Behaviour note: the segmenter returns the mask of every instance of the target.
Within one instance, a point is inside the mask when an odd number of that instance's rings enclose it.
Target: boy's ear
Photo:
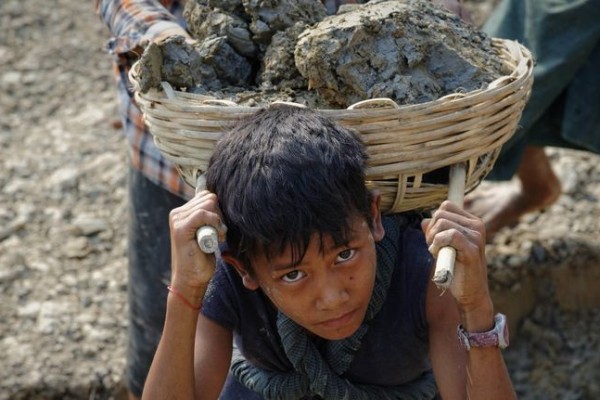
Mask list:
[[[382,224],[382,219],[380,210],[381,196],[380,191],[375,189],[371,191],[371,204],[370,208],[372,223],[373,224],[372,231],[373,237],[376,242],[380,241],[385,235],[385,230]]]
[[[225,252],[220,255],[224,261],[234,267],[242,279],[244,285],[247,289],[251,290],[255,290],[259,288],[258,282],[253,278],[248,269],[243,262],[238,259],[229,253]]]

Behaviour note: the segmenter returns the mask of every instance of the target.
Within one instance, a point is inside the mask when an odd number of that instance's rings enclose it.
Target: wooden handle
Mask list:
[[[214,227],[210,226],[203,226],[197,230],[196,235],[196,239],[199,246],[202,251],[207,254],[211,254],[216,252],[218,248],[218,236],[217,231]]]
[[[218,233],[216,228],[212,226],[207,225],[199,228],[196,232],[196,240],[200,249],[206,254],[211,254],[215,253],[218,249],[219,245],[218,238]],[[197,178],[195,192],[198,193],[206,188],[206,181],[205,176],[202,174]]]
[[[449,245],[440,249],[437,257],[435,270],[433,278],[434,283],[441,289],[447,289],[450,285],[453,278],[456,254],[456,250]],[[455,165],[451,166],[449,180],[448,199],[459,206],[463,208],[466,174],[466,166],[463,162]]]

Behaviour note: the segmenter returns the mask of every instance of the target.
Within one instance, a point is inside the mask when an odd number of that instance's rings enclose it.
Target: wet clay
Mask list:
[[[278,1],[274,0],[197,0],[188,2],[184,15],[192,35],[198,42],[193,46],[180,39],[169,40],[162,44],[149,46],[142,57],[141,67],[142,90],[160,86],[160,80],[166,80],[178,89],[236,101],[241,105],[265,105],[275,100],[294,101],[313,107],[343,108],[362,100],[378,97],[388,97],[400,104],[413,104],[434,100],[447,94],[474,90],[485,86],[496,78],[509,72],[492,48],[490,39],[474,27],[427,0],[386,1],[376,0],[364,5],[345,6],[337,15],[328,17],[322,2],[315,0]]]
[[[175,89],[186,90],[200,86],[210,90],[219,90],[225,87],[234,86],[248,87],[252,85],[252,66],[247,59],[235,51],[223,37],[212,37],[194,45],[187,43],[183,36],[172,36],[160,44],[152,43],[145,49],[140,61],[140,91],[145,92],[151,88],[160,88],[160,81],[169,82]]]
[[[294,52],[298,36],[309,27],[304,23],[300,22],[285,30],[277,33],[273,36],[271,44],[266,51],[261,64],[261,68],[257,77],[257,85],[264,90],[291,89],[305,90],[308,86],[308,81],[301,75],[296,66]]]
[[[148,45],[143,54],[140,61],[140,80],[139,80],[141,91],[144,92],[151,88],[160,88],[160,81],[166,81],[178,88],[192,87],[198,84],[202,81],[201,77],[203,68],[203,64],[199,54],[193,47],[186,43],[184,38],[180,36],[174,36],[159,44],[153,43]]]
[[[318,0],[238,0],[213,1],[197,0],[187,3],[184,13],[190,33],[199,43],[195,46],[203,65],[200,82],[185,88],[190,91],[219,90],[229,86],[243,87],[247,89],[264,85],[266,90],[276,90],[289,88],[300,89],[307,87],[306,81],[300,74],[294,64],[294,48],[297,38],[308,26],[321,20],[327,16],[325,7]],[[181,81],[180,77],[164,76],[169,81]]]
[[[455,15],[422,0],[404,1],[382,1],[372,2],[346,13],[329,18],[302,34],[296,47],[295,57],[296,65],[304,77],[308,79],[310,88],[318,90],[325,99],[333,105],[345,107],[364,99],[382,97],[392,98],[399,104],[410,104],[427,102],[457,91],[465,92],[481,88],[498,77],[508,72],[492,50],[490,39],[472,26],[462,21]]]

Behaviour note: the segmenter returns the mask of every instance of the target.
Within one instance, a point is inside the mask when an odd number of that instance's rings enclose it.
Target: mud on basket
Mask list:
[[[370,158],[366,175],[368,186],[380,189],[382,196],[382,212],[393,212],[434,208],[446,199],[448,194],[447,168],[461,162],[466,164],[466,192],[473,190],[491,170],[502,146],[514,133],[531,90],[533,62],[530,51],[514,41],[493,38],[494,48],[512,72],[493,81],[486,88],[464,93],[452,94],[426,103],[399,106],[391,99],[370,99],[354,104],[346,109],[318,109],[321,113],[360,133],[366,145]],[[134,86],[136,100],[157,146],[164,156],[175,164],[186,182],[195,187],[198,176],[206,169],[215,144],[224,130],[239,118],[255,112],[257,108],[238,105],[234,102],[173,90],[167,83],[163,83],[163,90],[152,89],[143,94],[139,89],[139,67],[136,63],[130,72],[130,79]]]

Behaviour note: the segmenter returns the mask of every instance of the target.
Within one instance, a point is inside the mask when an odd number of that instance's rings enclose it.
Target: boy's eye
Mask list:
[[[299,280],[305,276],[304,272],[297,270],[293,270],[284,275],[281,279],[286,282],[291,283],[295,282]]]
[[[350,259],[355,255],[356,251],[353,249],[347,249],[340,252],[337,257],[336,262],[341,262],[346,261]]]

